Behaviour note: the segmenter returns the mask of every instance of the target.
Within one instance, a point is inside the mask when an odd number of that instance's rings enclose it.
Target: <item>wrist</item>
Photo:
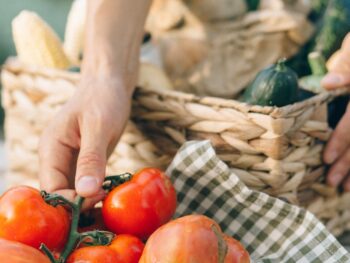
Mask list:
[[[83,73],[78,86],[78,89],[84,92],[88,89],[92,89],[94,92],[98,91],[104,94],[113,94],[117,93],[121,97],[129,99],[131,98],[135,88],[136,84],[135,85],[136,79],[132,76],[126,76],[125,74],[121,74],[117,72],[114,74],[89,74],[87,71],[85,74]]]

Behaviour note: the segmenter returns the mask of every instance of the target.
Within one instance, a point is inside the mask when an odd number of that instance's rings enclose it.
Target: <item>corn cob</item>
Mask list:
[[[64,52],[60,39],[50,26],[35,13],[28,11],[22,11],[12,22],[13,37],[19,59],[24,63],[30,65],[65,69],[69,67],[70,65],[69,61]]]
[[[67,55],[71,62],[75,65],[80,65],[80,55],[83,49],[84,38],[85,34],[85,27],[87,7],[87,0],[75,0],[72,5],[71,9],[68,15],[65,34],[64,45],[64,49]]]
[[[172,90],[174,89],[172,84],[170,80],[166,74],[162,69],[155,65],[148,63],[141,63],[140,66],[137,85],[140,87],[156,90]]]

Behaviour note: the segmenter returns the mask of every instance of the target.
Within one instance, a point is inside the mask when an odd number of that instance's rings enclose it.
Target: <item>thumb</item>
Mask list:
[[[102,186],[105,175],[107,154],[106,153],[108,144],[106,143],[105,139],[101,139],[105,136],[103,136],[92,134],[88,130],[88,132],[82,134],[80,151],[77,162],[77,168],[76,173],[75,186],[77,194],[83,197],[91,197],[100,193],[102,189]]]
[[[324,88],[329,89],[334,89],[350,85],[350,72],[348,73],[328,73],[322,80],[321,84]]]

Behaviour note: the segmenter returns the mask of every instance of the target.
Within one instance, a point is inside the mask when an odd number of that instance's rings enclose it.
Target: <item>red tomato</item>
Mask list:
[[[248,252],[245,249],[240,242],[230,236],[224,235],[224,240],[225,240],[228,247],[228,250],[225,259],[225,263],[249,263],[250,261]]]
[[[118,258],[118,253],[113,250],[107,247],[103,246],[91,246],[93,247],[88,247],[80,248],[74,251],[69,257],[67,261],[67,263],[119,263]]]
[[[41,243],[44,243],[50,250],[58,250],[62,248],[67,238],[68,234],[70,221],[68,212],[61,206],[55,207],[48,205],[42,198],[39,191],[33,188],[25,186],[20,186],[9,190],[2,195],[0,199],[0,237],[6,239],[20,242],[36,248],[40,247]]]
[[[50,263],[50,260],[40,252],[38,250],[24,244],[18,242],[7,240],[0,238],[0,262],[7,263]]]
[[[116,263],[138,263],[142,253],[144,246],[141,240],[133,236],[129,235],[118,235],[112,242],[109,246],[93,246],[81,248],[78,249],[73,252],[68,259],[67,263],[107,263],[111,262]]]
[[[135,174],[131,180],[115,188],[108,194],[103,203],[102,213],[105,224],[109,230],[117,234],[130,234],[138,237],[144,239],[154,232],[157,228],[170,220],[174,213],[176,208],[176,195],[175,190],[169,178],[160,170],[153,168],[146,168]]]
[[[224,239],[224,235],[221,231],[217,223],[209,218],[201,215],[190,215],[172,221],[164,225],[155,231],[150,237],[147,242],[139,263],[169,262],[194,263],[210,263],[217,262],[244,263],[249,262],[249,256],[239,259],[239,261],[229,261],[232,259],[226,257],[232,254],[231,247],[229,252],[228,245]],[[245,250],[241,246],[239,249]]]
[[[125,234],[121,234],[116,237],[112,242],[109,247],[118,253],[119,261],[117,262],[124,263],[138,263],[144,248],[144,245],[142,241],[136,237],[129,235]]]

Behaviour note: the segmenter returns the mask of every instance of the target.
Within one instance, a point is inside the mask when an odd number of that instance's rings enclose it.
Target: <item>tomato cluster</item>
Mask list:
[[[213,220],[201,215],[192,215],[172,220],[176,207],[176,192],[169,178],[160,169],[146,168],[132,175],[128,174],[107,177],[104,188],[108,193],[102,204],[102,208],[95,208],[85,213],[79,213],[84,198],[78,197],[76,201],[72,202],[59,195],[45,193],[26,186],[22,186],[10,189],[0,197],[0,262],[17,263],[82,263],[118,263],[189,262],[214,263],[218,262],[227,263],[244,263],[249,262],[249,255],[239,242],[223,234],[220,228]]]
[[[142,239],[146,239],[151,234],[160,226],[169,221],[175,212],[176,206],[176,195],[175,190],[168,177],[157,169],[152,169],[144,169],[134,175],[131,181],[125,183],[113,189],[103,202],[102,212],[104,221],[108,229],[116,233],[125,233],[135,235]]]
[[[137,237],[125,234],[121,234],[116,236],[111,243],[107,246],[91,246],[79,248],[74,251],[68,258],[67,263],[76,263],[80,262],[95,263],[138,263],[144,248],[143,242],[139,239]]]

